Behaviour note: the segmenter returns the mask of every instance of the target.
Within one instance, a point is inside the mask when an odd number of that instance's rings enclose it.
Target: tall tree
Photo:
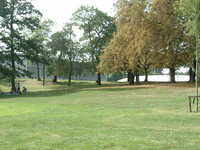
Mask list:
[[[200,1],[198,0],[178,0],[175,6],[176,6],[176,12],[183,15],[182,20],[182,24],[186,27],[186,31],[185,32],[190,36],[188,46],[189,49],[191,49],[190,57],[186,57],[191,59],[187,62],[191,62],[189,63],[190,69],[190,81],[195,81],[195,74],[196,66],[198,65],[198,61],[195,60],[198,59],[198,53],[196,53],[194,52],[195,48],[194,48],[196,44],[196,49],[200,48],[199,47],[199,43],[200,25]],[[196,37],[196,41],[195,39]],[[196,59],[195,57],[196,55]],[[197,72],[196,73],[197,75]]]
[[[196,77],[196,96],[198,96],[198,77],[199,53],[199,42],[200,24],[200,1],[198,0],[190,0],[192,1],[186,0],[179,0],[178,3],[178,8],[180,11],[184,16],[188,20],[185,23],[185,25],[189,31],[190,35],[192,35],[196,37],[196,63],[195,67]],[[196,110],[198,113],[198,97],[196,97]]]
[[[48,44],[50,40],[50,37],[51,29],[54,24],[55,23],[51,20],[45,20],[41,22],[40,23],[39,27],[35,30],[30,38],[34,41],[34,44],[33,44],[31,53],[26,54],[31,57],[29,59],[36,63],[37,67],[37,80],[40,81],[41,81],[40,74],[39,63],[42,64],[43,64],[43,77],[45,77],[45,65],[47,62],[48,56],[47,58],[48,50]]]
[[[95,73],[96,71],[98,75],[97,82],[98,85],[101,85],[101,73],[97,72],[96,68],[100,61],[99,57],[102,53],[102,51],[105,47],[112,36],[112,35],[115,30],[115,26],[113,23],[113,18],[109,16],[105,13],[96,8],[87,6],[81,6],[73,15],[73,21],[78,25],[80,29],[84,31],[82,38],[81,38],[84,43],[86,50],[87,54],[89,57],[89,61],[91,61],[93,65],[93,69]]]
[[[132,84],[134,83],[134,73],[137,77],[137,84],[138,82],[138,76],[142,69],[145,69],[147,73],[151,64],[148,60],[153,53],[151,52],[152,50],[151,45],[149,41],[152,39],[149,34],[150,32],[148,28],[150,27],[149,23],[152,23],[148,19],[148,10],[147,12],[149,2],[144,1],[140,1],[134,0],[130,1],[126,0],[119,0],[116,4],[116,8],[117,12],[115,21],[117,28],[117,32],[115,33],[113,38],[106,48],[104,53],[101,57],[101,62],[99,66],[101,70],[102,69],[106,71],[123,71],[125,70],[129,72],[130,78],[129,83]],[[111,59],[114,63],[109,63]],[[149,56],[149,58],[146,57]]]
[[[74,24],[72,23],[66,23],[63,29],[63,31],[65,35],[65,37],[67,41],[66,46],[67,46],[66,49],[66,59],[69,60],[69,69],[68,82],[68,86],[72,85],[71,84],[71,79],[73,71],[73,67],[74,67],[75,60],[77,60],[80,48],[79,44],[80,43],[76,41],[76,36],[73,30],[73,28]]]
[[[176,1],[177,0],[164,0],[166,1],[159,0],[155,0],[152,5],[151,13],[153,14],[154,20],[156,22],[156,26],[157,30],[155,33],[157,36],[157,42],[158,48],[157,50],[161,52],[164,56],[163,59],[165,66],[166,67],[170,69],[170,76],[171,82],[175,82],[175,69],[180,66],[183,65],[183,61],[184,47],[182,46],[184,38],[184,29],[182,25],[181,24],[181,20],[179,16],[175,13],[174,5]]]
[[[24,66],[23,65],[24,54],[30,47],[31,40],[27,39],[27,35],[37,28],[39,24],[41,14],[38,10],[34,9],[34,7],[29,0],[5,0],[0,2],[3,3],[3,9],[1,4],[1,8],[1,20],[1,25],[0,29],[1,35],[1,41],[4,45],[5,49],[4,53],[8,56],[6,63],[10,66],[12,70],[11,77],[12,88],[15,90],[16,89],[15,84],[15,78],[18,77],[28,75],[28,72],[24,69],[18,66],[20,65]]]
[[[73,31],[73,24],[71,23],[66,23],[62,30],[53,34],[50,43],[51,51],[54,56],[54,61],[52,62],[56,63],[53,65],[60,64],[60,62],[66,61],[64,62],[69,64],[67,66],[63,64],[63,67],[65,68],[55,71],[53,71],[54,75],[54,79],[56,79],[56,76],[60,75],[63,76],[67,76],[68,74],[68,86],[72,85],[71,84],[71,79],[73,70],[73,66],[78,56],[78,55],[80,48],[79,43],[76,41],[74,32]],[[54,68],[53,66],[50,66],[50,68]],[[53,69],[49,69],[51,70]],[[67,68],[69,69],[66,69]]]
[[[63,70],[61,69],[57,69],[59,65],[57,65],[64,56],[64,46],[66,42],[64,38],[63,33],[61,31],[54,33],[51,37],[51,39],[49,43],[51,56],[51,61],[49,66],[48,67],[48,71],[50,75],[51,73],[54,77],[53,78],[53,82],[57,82],[57,76],[62,76],[62,74],[60,74],[60,70]]]

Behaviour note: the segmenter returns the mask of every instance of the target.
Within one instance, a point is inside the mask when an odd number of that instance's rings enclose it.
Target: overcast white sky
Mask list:
[[[92,6],[99,8],[102,11],[107,13],[112,16],[114,13],[113,8],[113,4],[117,1],[115,0],[33,0],[33,2],[32,2],[36,9],[40,10],[43,14],[43,19],[50,19],[57,23],[57,25],[54,29],[55,31],[60,30],[63,24],[68,21],[71,17],[73,12],[74,12],[82,5],[87,6],[85,5]]]

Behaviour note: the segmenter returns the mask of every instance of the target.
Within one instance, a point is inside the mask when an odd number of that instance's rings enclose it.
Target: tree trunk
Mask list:
[[[40,75],[39,64],[37,61],[37,81],[41,81]]]
[[[14,50],[13,52],[11,47],[11,57],[12,61],[11,59],[12,63],[12,74],[11,83],[13,91],[16,91],[15,80],[16,76],[15,75],[16,70],[15,67],[15,61],[13,55],[14,57]]]
[[[133,72],[131,71],[129,71],[129,76],[128,74],[129,78],[129,83],[130,85],[134,85],[134,78],[135,76]]]
[[[194,70],[193,69],[192,76],[192,82],[195,82],[196,80],[196,74]]]
[[[70,73],[69,72],[68,81],[68,86],[72,85],[71,84],[71,78],[72,74]]]
[[[97,75],[97,82],[96,80],[97,85],[101,85],[101,74],[99,72]]]
[[[148,82],[148,71],[145,71],[145,78],[144,82]]]
[[[11,81],[12,86],[12,90],[16,92],[15,79],[16,78],[12,78]]]
[[[45,86],[45,64],[43,64],[43,86]]]
[[[15,81],[16,75],[15,76],[16,71],[15,64],[15,59],[14,44],[14,30],[13,26],[14,22],[14,11],[15,7],[14,9],[14,3],[11,7],[11,14],[10,29],[10,34],[11,50],[11,62],[12,72],[12,76],[11,80],[12,90],[16,91]]]
[[[139,85],[139,73],[134,74],[136,75],[136,84]]]
[[[148,65],[145,65],[144,70],[145,74],[145,78],[144,82],[148,82],[148,72],[149,68]]]
[[[192,74],[193,70],[192,72],[192,67],[190,67],[189,70],[189,82],[192,82]]]
[[[132,71],[133,70],[129,70],[128,73],[128,77],[127,82],[130,82],[130,78]]]
[[[170,69],[170,79],[171,83],[175,83],[176,82],[175,79],[175,69],[176,68],[172,67]]]
[[[194,70],[191,66],[189,70],[189,75],[190,77],[189,82],[195,82],[195,75],[196,77],[195,72]]]
[[[58,82],[57,81],[57,75],[54,75],[52,81],[54,83]]]
[[[73,66],[72,59],[70,59],[70,68],[68,80],[68,86],[72,85],[71,84],[71,78],[73,70]]]
[[[190,82],[195,82],[196,81],[195,76],[196,78],[196,72],[195,74],[196,68],[196,60],[194,58],[193,63],[193,67],[190,67],[189,73],[190,77]]]

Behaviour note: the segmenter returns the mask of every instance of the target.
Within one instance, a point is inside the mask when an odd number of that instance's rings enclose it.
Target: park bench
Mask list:
[[[194,103],[196,98],[199,98],[200,96],[192,96],[190,95],[188,96],[189,100],[189,111],[192,112],[192,108],[191,104],[192,106],[191,102],[193,99],[193,105]]]

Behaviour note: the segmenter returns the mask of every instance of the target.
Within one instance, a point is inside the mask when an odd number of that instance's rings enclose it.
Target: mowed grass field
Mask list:
[[[194,94],[195,90],[194,85],[186,83],[168,84],[167,83],[159,84],[138,85],[130,86],[125,84],[105,83],[101,86],[97,86],[94,82],[73,81],[72,86],[68,87],[66,82],[60,82],[56,84],[49,82],[43,88],[42,83],[34,80],[19,80],[21,86],[27,86],[29,93],[25,94],[8,96],[0,95],[0,149],[3,150],[144,150],[195,150],[200,149],[200,113],[193,112],[189,112],[188,103],[188,94]],[[10,85],[1,83],[0,90],[5,92],[10,90]]]

